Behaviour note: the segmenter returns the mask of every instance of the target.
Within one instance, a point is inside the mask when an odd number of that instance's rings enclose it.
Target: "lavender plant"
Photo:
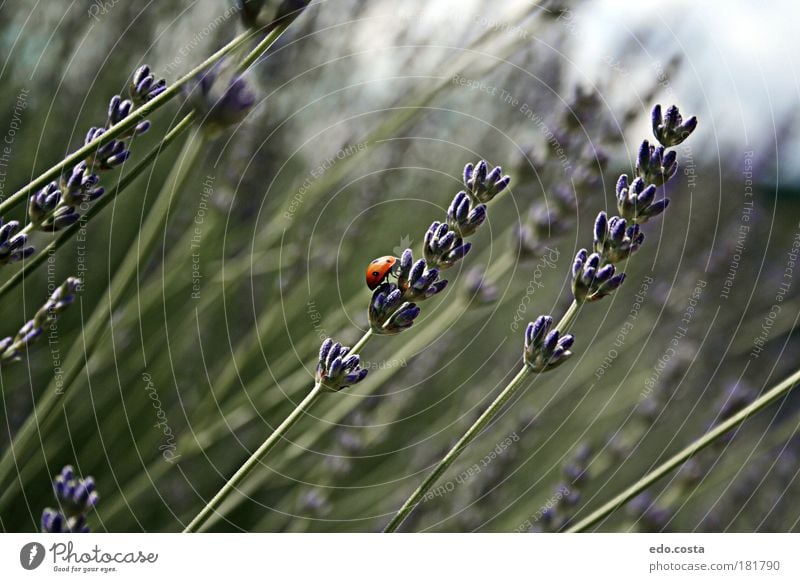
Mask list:
[[[36,313],[33,318],[23,325],[14,337],[9,336],[0,340],[0,367],[20,360],[25,350],[53,326],[62,312],[75,300],[75,292],[80,288],[80,280],[71,276],[54,291],[45,303]]]
[[[640,479],[613,498],[565,531],[570,532],[577,532],[584,531],[600,522],[609,515],[641,494],[665,476],[682,466],[690,459],[706,448],[717,442],[732,430],[739,426],[746,420],[769,406],[783,397],[800,383],[800,369],[765,392],[758,398],[728,419],[718,424],[712,429]]]
[[[215,418],[210,424],[204,421],[221,409],[224,415],[235,414],[237,426],[251,426],[262,419],[262,411],[269,411],[281,406],[287,399],[272,391],[264,392],[260,386],[263,382],[263,362],[256,364],[256,360],[261,360],[262,352],[259,348],[264,343],[272,343],[280,334],[279,326],[275,326],[276,303],[259,314],[259,325],[249,327],[246,334],[239,333],[231,340],[237,343],[235,352],[227,362],[210,392],[204,396],[203,408],[196,413],[196,419],[203,419],[202,435],[220,434],[228,422],[226,418]],[[233,274],[250,270],[254,262],[258,264],[256,271],[260,276],[277,268],[274,262],[261,262],[262,252],[265,258],[297,252],[294,244],[283,239],[279,220],[272,219],[247,246],[260,249],[252,259],[249,254],[226,260],[222,265],[226,280],[225,295],[238,285]],[[424,105],[432,101],[433,96],[446,94],[451,84],[443,79],[433,92],[427,83],[419,96],[402,96],[402,104],[414,103],[420,107],[398,109],[396,113],[383,119],[377,128],[370,128],[364,141],[371,143],[384,137],[395,136],[402,127],[424,118]],[[303,370],[294,371],[288,357],[269,360],[269,371],[280,385],[282,394],[305,393]],[[341,163],[334,166],[312,185],[304,200],[303,210],[310,209],[311,202],[321,198],[354,165]],[[156,305],[150,293],[161,293],[162,288],[174,289],[184,283],[179,270],[171,265],[165,267],[166,281],[153,281],[140,293],[155,309]],[[325,417],[336,423],[363,398],[363,389],[358,398],[329,399],[323,404],[330,405]],[[224,287],[215,283],[202,292],[200,313],[214,314],[213,307],[226,298],[220,292]],[[298,436],[304,447],[317,442],[325,443],[329,423],[318,423]],[[454,297],[443,310],[437,310],[429,327],[439,327],[439,322],[448,322],[463,306],[461,297]],[[202,456],[208,439],[203,435],[199,443],[194,439],[181,438],[182,459]],[[401,351],[409,356],[415,354],[415,346],[425,345],[431,334],[421,330],[411,342],[403,342]],[[264,398],[256,411],[242,390],[237,390],[240,381],[247,384],[247,391],[251,386]],[[298,354],[311,353],[320,347],[312,345],[316,337],[308,335],[298,339]],[[275,460],[296,467],[297,447],[284,450]],[[187,317],[184,322],[176,311],[171,311],[172,317],[180,322],[184,334],[194,334],[194,319]],[[346,312],[338,312],[325,318],[327,327],[345,325]],[[494,263],[489,275],[499,276],[514,264],[504,260],[501,265]],[[240,374],[242,365],[253,371],[255,365],[262,372],[256,377],[243,378]],[[395,370],[386,370],[377,382],[370,382],[369,392],[392,376]],[[459,60],[447,60],[447,70],[462,71],[466,65]],[[152,475],[164,475],[164,465],[154,460],[149,469]],[[289,313],[295,312],[300,294],[293,294],[291,304],[280,306]],[[297,221],[291,231],[292,238],[303,232],[304,221]],[[493,39],[492,29],[488,29],[480,35],[480,42]],[[156,362],[164,363],[163,352],[154,347]],[[244,136],[237,132],[236,148],[242,150]],[[259,183],[239,185],[245,190],[260,187]],[[346,311],[357,308],[357,296],[347,306]],[[217,262],[209,265],[209,272],[217,272]],[[137,485],[132,490],[147,494],[147,490]],[[315,268],[315,277],[325,276],[323,272]],[[125,506],[117,503],[115,509],[125,512]],[[282,288],[289,287],[282,272]],[[251,480],[247,487],[256,486],[256,480]],[[511,45],[522,46],[520,38]],[[134,482],[141,482],[140,476],[134,476]],[[292,271],[298,273],[304,272],[296,267]],[[395,407],[385,407],[388,414]],[[282,248],[272,250],[279,242]],[[233,499],[226,507],[235,505]],[[236,503],[247,498],[236,498]],[[126,317],[126,326],[132,320]]]
[[[149,69],[140,68],[134,75],[130,90],[133,102],[142,103],[137,109],[121,98],[112,100],[109,114],[110,126],[94,130],[86,145],[67,157],[0,204],[0,211],[13,206],[25,195],[43,186],[65,168],[89,158],[107,166],[123,161],[125,146],[121,139],[147,128],[141,125],[141,118],[164,104],[181,91],[184,85],[203,78],[206,71],[225,56],[244,45],[254,35],[252,31],[240,35],[173,84],[166,85],[154,79]],[[82,348],[91,352],[100,341],[107,313],[117,305],[137,274],[141,255],[148,255],[157,241],[172,201],[162,190],[152,211],[153,219],[145,223],[138,252],[129,254],[115,274],[110,286],[111,302],[107,309],[95,309],[85,329],[88,344]],[[252,105],[252,97],[247,84],[241,81],[234,81],[211,101],[207,111],[215,123],[214,130],[219,130],[220,115],[229,115],[233,109],[240,111]],[[44,422],[55,409],[55,391],[49,391],[37,404],[37,414],[31,415],[14,438],[16,448],[29,445],[39,423]],[[246,55],[237,68],[239,75],[267,51],[286,29],[286,25],[280,24],[273,29]],[[200,151],[202,138],[190,139],[186,142],[182,156],[187,163],[177,166],[167,183],[177,188],[186,177],[190,160]],[[63,384],[63,394],[79,375],[86,361],[76,350],[65,359],[67,372]],[[189,111],[164,139],[167,144],[188,128],[197,117],[196,111]],[[25,275],[22,271],[2,288],[4,292],[20,282]],[[138,173],[157,158],[157,149],[138,166]],[[9,466],[13,459],[7,451],[0,460],[0,469]],[[63,234],[48,248],[56,248],[68,239]],[[72,236],[78,223],[74,222],[64,230]],[[0,500],[0,505],[9,498],[11,491],[8,487]],[[115,196],[121,190],[121,183],[115,190]],[[92,185],[90,180],[86,185],[91,189]],[[209,89],[214,85],[205,83]]]
[[[113,276],[153,219],[161,222],[157,248],[139,255],[134,284],[95,288],[98,307],[85,303],[87,349],[70,344],[58,379],[47,365],[27,369],[31,390],[5,390],[6,453],[0,464],[0,509],[6,529],[37,525],[18,500],[41,481],[43,466],[60,457],[75,456],[95,475],[113,468],[122,489],[103,498],[103,525],[113,530],[171,530],[199,507],[263,440],[308,392],[322,378],[332,386],[356,371],[331,374],[336,357],[323,362],[313,356],[328,335],[356,348],[361,331],[348,323],[404,335],[359,350],[368,381],[320,398],[268,458],[220,507],[225,519],[205,521],[202,528],[277,531],[376,529],[397,501],[397,478],[430,466],[442,456],[492,399],[484,386],[500,381],[499,390],[520,367],[506,348],[509,307],[520,305],[510,331],[519,331],[522,356],[546,372],[560,342],[548,340],[573,293],[555,293],[575,227],[608,190],[585,178],[583,168],[602,174],[600,155],[635,121],[621,102],[648,102],[639,89],[621,92],[617,69],[584,107],[562,100],[570,82],[553,59],[529,42],[531,30],[561,42],[562,22],[510,19],[511,32],[477,23],[465,36],[491,30],[491,43],[443,59],[420,46],[417,26],[401,27],[376,4],[364,20],[320,7],[305,18],[303,32],[260,63],[260,78],[274,87],[259,123],[239,124],[226,140],[204,146],[203,167],[174,151],[132,186],[172,186],[115,207],[112,231],[93,227],[86,260],[97,277],[107,258]],[[506,530],[520,525],[519,509],[544,512],[534,523],[545,531],[563,531],[641,473],[641,465],[709,426],[704,411],[717,390],[714,375],[747,355],[749,335],[782,267],[775,251],[760,277],[741,276],[754,265],[755,245],[781,250],[794,229],[782,202],[771,220],[759,197],[735,291],[759,282],[742,322],[724,307],[712,322],[703,296],[702,323],[683,339],[669,379],[661,370],[659,399],[645,399],[630,418],[624,418],[636,390],[655,371],[646,364],[682,312],[683,288],[693,278],[725,277],[737,238],[735,154],[723,160],[726,197],[718,207],[673,198],[670,212],[690,214],[667,223],[669,239],[712,251],[685,254],[673,243],[623,265],[661,225],[634,222],[647,181],[629,170],[627,214],[605,208],[606,233],[590,235],[584,225],[583,292],[592,293],[589,257],[615,253],[613,276],[628,273],[613,310],[632,294],[636,273],[660,263],[635,328],[616,345],[617,325],[603,326],[560,352],[586,353],[544,381],[569,384],[511,399],[480,440],[510,433],[521,403],[536,402],[535,427],[467,483],[460,474],[476,464],[472,454],[460,456],[429,494],[455,481],[455,491],[426,498],[403,525],[404,530]],[[736,438],[720,458],[713,449],[690,459],[664,489],[651,484],[601,529],[684,527],[703,502],[722,498],[704,528],[723,528],[726,515],[745,508],[738,525],[758,529],[756,505],[782,492],[760,488],[749,504],[726,492],[753,439]],[[507,159],[520,151],[513,204],[492,209],[491,224],[474,204],[414,226],[413,212],[393,212],[390,190],[423,207],[436,199],[436,172],[408,171],[431,160],[452,158],[460,148]],[[382,301],[398,291],[407,312],[381,327],[392,315],[357,288],[361,276],[339,276],[365,261],[364,248],[389,249],[397,242],[398,269],[406,246],[438,282],[450,281],[437,302],[404,295],[393,273]],[[347,93],[380,79],[362,76],[358,62],[328,57],[349,44],[359,55],[382,25],[387,15],[387,41],[403,48],[392,55],[421,70],[436,61],[431,77],[391,79],[392,91],[360,92],[357,100]],[[112,201],[117,189],[104,177],[105,192],[76,223],[47,235],[24,233],[37,252],[13,269],[0,288],[8,312],[15,302],[8,292],[84,224]],[[791,318],[780,316],[745,377],[754,380],[795,347]],[[153,404],[140,387],[143,373],[155,383],[181,462],[165,462],[158,452],[164,438],[153,427]],[[174,94],[202,98],[184,128],[191,129],[228,85],[220,74],[206,102],[197,86],[210,65]],[[688,150],[668,187],[696,170],[706,203],[719,194],[704,181],[703,164],[710,151]],[[643,168],[657,180],[674,169],[651,136]],[[62,89],[77,96],[79,74],[106,61],[78,54]],[[757,449],[766,450],[797,416],[780,401],[780,415]],[[89,38],[98,47],[126,24],[117,10]],[[151,57],[161,65],[185,38],[160,35]],[[482,264],[467,277],[467,294],[442,267],[453,257],[457,267]],[[582,446],[563,463],[563,444],[579,433],[598,457],[584,460]],[[264,32],[280,2],[264,2],[250,38]],[[183,31],[196,32],[208,19],[195,11],[179,19]],[[708,471],[684,505],[672,499],[680,487]],[[4,372],[6,387],[25,384],[26,369],[9,366]],[[197,244],[201,293],[187,300],[193,288],[192,245]],[[228,20],[203,41],[220,47],[234,22]],[[767,427],[769,412],[741,427],[748,437]],[[161,11],[140,21],[139,30],[161,31]],[[339,149],[358,141],[367,148],[346,159],[335,158]],[[370,36],[340,34],[361,20],[369,23]],[[546,334],[533,329],[538,313],[553,313]],[[35,159],[60,159],[47,140]],[[336,160],[321,176],[307,172],[329,157]],[[119,174],[126,181],[140,156],[137,150]],[[93,397],[89,410],[72,397],[87,390]],[[184,229],[201,210],[206,213],[198,231]],[[475,90],[456,83],[453,72],[476,81]],[[504,90],[508,100],[477,89],[477,84]],[[591,437],[597,431],[616,434],[608,445]],[[191,166],[189,182],[167,170]],[[718,363],[716,349],[731,342],[733,348]],[[537,117],[521,118],[514,97]],[[42,81],[30,80],[39,109]],[[20,58],[6,67],[22,80]],[[128,222],[130,210],[142,213],[139,227]],[[14,465],[9,451],[21,452],[27,463]],[[50,398],[64,380],[67,398]],[[198,180],[213,177],[209,198]],[[557,340],[578,335],[578,329],[564,328]],[[796,514],[788,501],[781,506],[790,522]],[[781,314],[798,305],[790,292]],[[111,66],[127,58],[121,43]],[[591,308],[584,315],[599,320],[604,310]],[[732,340],[715,329],[741,330]],[[659,71],[658,92],[671,87]],[[520,211],[526,223],[515,238]],[[639,446],[637,430],[650,431]],[[53,111],[69,109],[62,98]],[[656,185],[652,204],[663,198]]]
[[[349,386],[359,383],[367,376],[368,370],[360,368],[360,357],[355,353],[356,349],[343,346],[329,338],[322,343],[316,368],[315,383],[311,391],[295,408],[292,412],[274,431],[225,484],[215,496],[206,504],[204,508],[185,528],[185,532],[197,531],[213,512],[217,511],[221,504],[239,485],[255,467],[259,465],[262,458],[282,440],[284,435],[304,414],[322,392],[338,392]]]
[[[117,122],[101,131],[94,131],[83,146],[63,159],[0,203],[0,214],[13,207],[55,179],[67,169],[88,158],[92,158],[101,149],[112,158],[121,154],[117,146],[109,147],[114,141],[136,129],[142,119],[167,103],[180,92],[181,88],[226,56],[239,49],[254,36],[255,31],[248,31],[239,35],[174,82],[162,90],[159,86],[160,81],[151,82],[148,89],[154,87],[156,92],[145,90],[146,84],[142,86],[142,92],[137,87],[150,75],[150,71],[140,73],[134,80],[138,80],[136,91],[136,98],[139,103],[144,96],[149,99],[134,109],[129,109],[124,117],[117,118]],[[280,24],[248,55],[248,66],[258,58],[285,29],[286,25]]]
[[[87,516],[99,501],[99,496],[95,489],[95,483],[94,478],[90,476],[82,478],[76,476],[74,469],[71,465],[66,465],[53,480],[53,489],[57,502],[57,509],[49,508],[44,509],[41,518],[41,532],[46,533],[89,533],[90,529],[87,522]]]
[[[448,280],[440,279],[440,272],[453,267],[471,250],[471,243],[465,243],[463,239],[474,234],[485,219],[486,205],[509,187],[510,179],[498,165],[490,170],[488,162],[481,160],[476,164],[466,164],[463,173],[464,190],[457,193],[448,210],[447,224],[436,221],[427,230],[424,241],[425,258],[414,262],[412,251],[406,248],[397,264],[397,284],[384,282],[374,289],[368,309],[370,328],[347,354],[351,354],[346,361],[334,348],[340,347],[329,339],[324,342],[321,348],[316,381],[312,390],[186,527],[185,532],[198,531],[236,487],[307,410],[325,389],[337,391],[349,383],[347,379],[361,381],[366,375],[366,370],[359,370],[357,355],[373,335],[395,335],[410,329],[422,310],[416,303],[430,299],[445,289]],[[345,362],[350,362],[351,368],[345,373]],[[335,373],[333,378],[328,378],[331,368]],[[336,357],[329,363],[330,355],[335,353]]]
[[[616,272],[615,263],[627,258],[643,242],[643,236],[636,226],[659,214],[668,206],[668,199],[653,201],[656,185],[661,186],[675,174],[677,167],[675,151],[666,151],[665,146],[653,147],[645,139],[641,145],[637,168],[637,187],[631,193],[626,175],[621,175],[618,184],[618,209],[621,216],[608,219],[604,212],[598,215],[594,228],[594,248],[598,250],[590,254],[586,249],[579,250],[573,263],[571,275],[573,302],[553,330],[550,316],[541,316],[527,327],[525,336],[522,368],[471,427],[463,434],[422,483],[405,502],[383,531],[394,532],[435,483],[456,459],[480,434],[524,383],[530,374],[548,371],[569,357],[574,338],[566,333],[583,304],[596,301],[611,294],[624,282],[625,274]],[[696,126],[695,117],[684,122],[674,106],[667,111],[670,122],[660,118],[660,107],[654,108],[652,116],[655,136],[666,135],[660,128],[672,123],[668,143],[675,146],[685,140]],[[674,124],[680,118],[681,130],[677,130]],[[634,223],[629,229],[625,217]],[[676,142],[678,131],[682,139]]]
[[[256,100],[256,94],[246,79],[235,72],[233,67],[224,61],[219,61],[209,69],[198,74],[191,82],[184,86],[184,92],[187,101],[201,121],[206,131],[215,134],[241,122],[248,115]]]
[[[29,198],[28,209],[29,225],[22,231],[38,230],[48,232],[55,232],[75,224],[80,218],[79,209],[85,211],[91,203],[99,199],[106,192],[100,185],[100,176],[94,172],[105,172],[120,166],[130,157],[130,143],[132,139],[147,132],[150,127],[149,120],[139,121],[129,129],[91,153],[88,157],[75,165],[68,174],[62,175],[60,179],[49,183]],[[110,100],[105,126],[90,128],[86,136],[85,143],[90,143],[104,134],[112,126],[120,123],[131,115],[135,104],[144,104],[166,91],[166,83],[164,79],[155,80],[147,65],[143,65],[133,73],[130,90],[131,99],[124,99],[119,95],[114,95]],[[26,256],[34,252],[30,246]]]

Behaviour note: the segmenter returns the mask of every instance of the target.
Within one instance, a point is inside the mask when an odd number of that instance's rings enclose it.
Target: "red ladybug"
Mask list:
[[[390,274],[396,274],[399,259],[394,256],[386,255],[371,261],[366,270],[366,282],[369,289],[373,290],[379,286]]]

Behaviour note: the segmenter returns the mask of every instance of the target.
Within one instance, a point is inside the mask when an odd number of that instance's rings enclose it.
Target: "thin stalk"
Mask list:
[[[481,433],[513,395],[517,392],[532,371],[528,365],[524,365],[515,376],[492,403],[470,427],[443,458],[438,463],[434,469],[407,500],[386,527],[383,532],[394,532],[399,527],[434,484],[461,454]]]
[[[743,409],[699,438],[651,472],[626,489],[608,502],[568,529],[567,533],[581,532],[596,524],[655,483],[660,479],[679,467],[689,459],[702,450],[715,442],[725,434],[785,395],[800,381],[800,370],[798,370]]]
[[[466,448],[474,440],[480,435],[482,431],[494,418],[504,405],[518,390],[522,383],[532,371],[528,365],[524,364],[522,369],[518,373],[500,393],[493,402],[439,462],[434,469],[423,482],[404,503],[384,530],[384,532],[395,532],[424,496],[441,476]],[[573,301],[554,329],[562,333],[568,329],[576,318],[579,311],[579,305],[577,301]]]
[[[561,319],[556,326],[555,330],[562,334],[568,331],[577,316],[580,307],[577,301],[573,299],[573,301]]]
[[[74,382],[87,365],[89,357],[104,336],[104,331],[108,324],[108,318],[119,306],[123,297],[135,281],[140,267],[140,260],[150,256],[164,229],[170,206],[178,203],[177,199],[183,190],[184,183],[189,174],[189,170],[200,151],[205,138],[201,129],[190,136],[184,144],[184,148],[143,223],[137,240],[131,248],[139,252],[128,252],[113,277],[107,291],[108,302],[99,302],[82,331],[82,342],[76,344],[65,358],[65,373],[60,393],[51,384],[39,402],[35,403],[34,410],[12,440],[8,449],[0,460],[0,508],[6,505],[15,488],[7,482],[13,478],[12,469],[18,456],[29,456],[28,447],[37,436],[40,429],[52,416],[60,399],[68,397],[68,392]],[[175,202],[169,195],[169,189],[177,193]]]
[[[205,521],[218,509],[221,504],[237,487],[247,476],[276,445],[282,439],[286,433],[308,410],[323,392],[323,386],[317,382],[308,394],[224,485],[185,528],[182,533],[190,533],[199,531]]]
[[[367,331],[351,349],[349,353],[353,353],[354,354],[359,352],[368,342],[375,333],[371,329]],[[498,405],[500,406],[509,398],[511,397],[516,390],[516,387],[510,385],[504,390],[509,390],[509,395]],[[520,383],[527,375],[530,371],[526,365],[518,375]],[[220,496],[224,492],[226,488],[229,488],[227,483],[223,488],[217,495],[214,499]],[[206,507],[203,511],[209,514],[211,510]],[[200,516],[194,519],[190,526],[196,522]],[[457,451],[453,458],[457,457],[460,452],[461,451]],[[295,409],[290,415],[290,417],[298,411]],[[499,401],[503,395],[502,393],[498,398]],[[499,197],[504,193],[500,193],[500,195],[495,200],[499,199]],[[193,531],[192,529],[188,529],[184,531]],[[442,471],[446,469],[446,466],[442,468]],[[248,462],[248,463],[252,461],[252,457]],[[574,309],[571,306],[570,310]],[[497,404],[497,399],[494,404]],[[464,446],[470,443],[467,442]],[[412,510],[410,507],[408,511]],[[513,385],[515,381],[512,381]],[[227,495],[228,491],[225,495]],[[220,498],[220,502],[222,501]],[[206,519],[205,517],[202,519]],[[479,421],[480,423],[480,418]],[[223,497],[224,499],[224,494]]]
[[[362,336],[350,350],[350,353],[355,354],[359,354],[359,353],[372,337],[374,332],[370,329]]]
[[[277,26],[264,37],[249,54],[242,59],[237,66],[237,73],[241,75],[247,71],[271,46],[282,34],[288,27],[291,22],[286,22]]]
[[[132,129],[145,117],[151,114],[178,94],[183,86],[199,74],[203,72],[216,62],[242,45],[254,35],[253,31],[248,31],[239,35],[180,78],[168,85],[165,91],[133,111],[121,121],[107,129],[103,134],[69,155],[37,177],[0,204],[0,215],[24,200],[33,192],[59,176],[64,169],[72,166],[91,155],[96,150],[122,134]],[[276,29],[264,39],[272,37],[272,41],[281,33],[282,29]]]
[[[0,484],[10,476],[12,466],[16,467],[16,458],[28,445],[39,429],[52,413],[60,396],[65,396],[70,385],[86,367],[89,356],[101,338],[106,315],[110,315],[119,305],[126,290],[139,272],[139,256],[150,256],[166,221],[171,202],[165,191],[170,183],[174,183],[174,191],[179,193],[192,161],[199,152],[204,138],[201,129],[184,143],[184,150],[156,200],[139,235],[138,254],[128,253],[119,270],[115,273],[108,290],[109,302],[108,309],[96,309],[83,331],[84,343],[82,353],[74,352],[75,357],[71,359],[72,352],[67,355],[68,362],[64,366],[71,371],[63,382],[60,395],[51,385],[12,441],[8,449],[0,459]],[[91,142],[67,158],[8,199],[4,204],[9,204],[14,197],[23,197],[55,176],[72,161],[76,161],[105,143],[104,138],[110,138],[129,128],[124,123],[135,124],[136,119],[153,111],[178,91],[180,86],[224,56],[234,51],[255,33],[246,32],[236,38],[170,86],[166,91],[133,112],[118,124],[107,130],[100,139]],[[249,53],[248,58],[258,59],[280,36],[287,27],[279,26],[272,31]],[[5,506],[15,487],[7,485],[0,496],[0,507]],[[4,207],[0,203],[0,213]]]
[[[164,137],[160,143],[156,146],[129,172],[122,177],[114,188],[103,196],[86,213],[82,219],[60,232],[56,238],[29,260],[23,261],[22,268],[0,287],[0,299],[14,289],[23,279],[40,265],[47,260],[50,253],[58,249],[79,232],[84,225],[98,214],[141,175],[146,169],[163,151],[170,144],[190,126],[195,117],[195,112],[190,112],[175,126]]]
[[[311,406],[323,389],[322,384],[316,383],[305,399],[301,401],[258,449],[249,458],[237,471],[234,475],[217,493],[206,505],[184,530],[184,533],[196,532],[219,507],[222,502],[236,489],[238,484],[246,477],[267,453],[271,451],[278,442],[283,439],[283,436]],[[351,349],[349,353],[356,354],[366,345],[373,335],[371,328],[365,333]]]

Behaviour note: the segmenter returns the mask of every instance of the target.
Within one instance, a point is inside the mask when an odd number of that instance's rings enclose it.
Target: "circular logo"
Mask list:
[[[23,546],[20,552],[20,562],[23,568],[27,570],[33,570],[40,566],[45,557],[45,549],[43,545],[37,542],[29,542]]]

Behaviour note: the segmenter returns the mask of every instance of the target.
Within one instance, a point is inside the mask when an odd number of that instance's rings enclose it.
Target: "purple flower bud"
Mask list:
[[[664,147],[670,147],[678,145],[684,141],[693,133],[697,126],[697,118],[694,116],[684,121],[677,107],[673,105],[667,108],[666,114],[662,116],[662,110],[660,105],[656,105],[652,112],[651,119],[653,134]]]
[[[603,242],[607,235],[608,223],[606,213],[601,211],[598,215],[595,221],[594,226],[594,237],[596,242]]]
[[[350,348],[337,343],[328,338],[323,343],[320,349],[320,355],[317,366],[315,380],[324,388],[329,391],[337,391],[362,381],[367,374],[367,370],[360,368],[360,357],[356,354],[350,354]]]
[[[536,372],[540,373],[554,368],[561,364],[572,355],[568,348],[572,345],[574,339],[572,335],[561,336],[558,330],[550,330],[553,322],[551,316],[540,316],[526,327],[523,355],[526,365]]]

